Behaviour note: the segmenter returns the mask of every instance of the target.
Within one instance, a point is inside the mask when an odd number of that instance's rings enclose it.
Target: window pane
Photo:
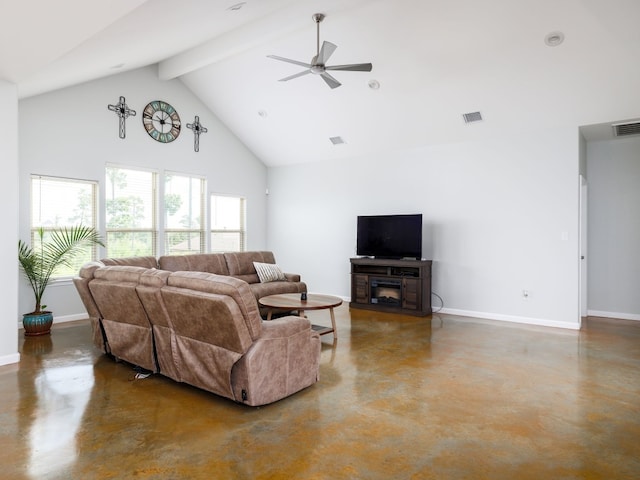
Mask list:
[[[47,228],[80,225],[95,227],[96,195],[97,184],[93,182],[59,178],[43,177],[32,177],[32,206],[31,224],[32,228],[39,227]]]
[[[41,227],[45,229],[44,238],[45,242],[49,241],[52,229],[82,225],[96,229],[97,189],[97,182],[51,177],[31,176],[31,244],[34,249],[39,248],[40,240],[36,230]],[[54,273],[53,278],[65,277],[76,275],[82,265],[87,262],[97,258],[97,247],[86,247],[73,258],[70,266],[61,266]]]
[[[203,223],[205,207],[204,200],[205,183],[203,178],[167,173],[165,177],[164,209],[165,217],[165,254],[176,254],[199,253],[204,252],[204,228]]]
[[[243,198],[226,196],[212,196],[211,202],[212,218],[211,226],[212,230],[240,230],[242,225],[241,206],[244,200]]]
[[[241,197],[221,196],[212,195],[211,200],[211,252],[240,251],[245,251],[245,239],[246,235],[245,226],[245,199]]]
[[[241,247],[242,244],[240,232],[215,232],[211,231],[211,247],[212,252],[225,252],[244,251]]]
[[[107,167],[106,171],[105,214],[107,234],[107,253],[109,257],[121,257],[143,255],[155,255],[157,242],[155,189],[156,181],[156,174],[152,172],[114,167]]]
[[[156,232],[141,231],[107,231],[108,257],[119,258],[133,256],[155,256]]]
[[[166,243],[165,246],[165,254],[170,255],[178,255],[196,253],[202,253],[202,245],[205,243],[201,232],[175,231],[165,232]]]

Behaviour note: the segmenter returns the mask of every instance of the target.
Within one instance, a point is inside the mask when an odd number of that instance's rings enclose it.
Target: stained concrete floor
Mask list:
[[[330,335],[322,336],[321,379],[317,384],[289,398],[261,408],[247,407],[159,376],[136,381],[131,366],[103,357],[90,343],[89,325],[84,322],[57,326],[50,337],[21,339],[22,359],[18,365],[0,367],[0,478],[5,479],[532,479],[640,479],[640,322],[589,318],[580,332],[442,315],[418,318],[352,310],[345,305],[336,310],[340,338],[334,344]],[[314,323],[329,323],[326,310],[308,313]]]

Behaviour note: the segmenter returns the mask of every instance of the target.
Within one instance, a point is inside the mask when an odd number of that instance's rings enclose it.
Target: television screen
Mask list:
[[[422,259],[422,214],[411,214],[409,215],[391,215],[357,216],[357,244],[356,251],[357,255],[391,259],[406,258]]]

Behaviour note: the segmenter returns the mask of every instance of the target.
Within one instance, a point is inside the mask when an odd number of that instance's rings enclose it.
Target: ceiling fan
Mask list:
[[[316,55],[312,58],[310,63],[306,63],[274,55],[269,55],[267,57],[305,67],[305,71],[280,79],[280,81],[287,81],[311,73],[318,75],[333,89],[338,87],[342,84],[326,71],[338,70],[345,71],[358,71],[369,72],[373,69],[371,63],[352,64],[329,66],[325,64],[338,46],[327,41],[323,42],[320,49],[320,23],[325,18],[325,14],[317,13],[312,16],[317,26],[317,50]]]

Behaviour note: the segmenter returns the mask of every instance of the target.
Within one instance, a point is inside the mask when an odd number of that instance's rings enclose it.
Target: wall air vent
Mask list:
[[[344,144],[345,142],[343,138],[339,136],[335,136],[337,137],[331,137],[329,138],[333,145],[337,145]]]
[[[471,123],[481,121],[483,120],[481,114],[478,110],[478,112],[465,113],[463,116],[465,123]]]
[[[619,137],[633,135],[640,135],[640,120],[637,121],[629,122],[614,124],[612,124],[613,129],[615,137]]]

